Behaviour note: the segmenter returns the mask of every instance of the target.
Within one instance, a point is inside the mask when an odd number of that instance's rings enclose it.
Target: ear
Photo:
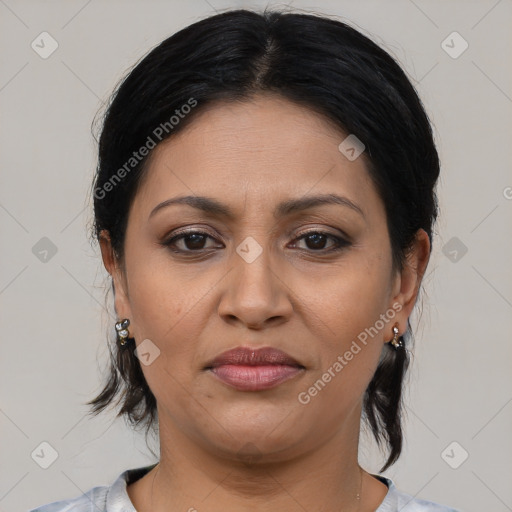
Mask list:
[[[103,262],[106,269],[112,278],[114,295],[115,310],[119,320],[127,318],[131,319],[131,311],[125,274],[113,249],[109,232],[103,229],[100,234],[99,240]]]
[[[402,270],[398,273],[395,284],[393,294],[392,305],[400,304],[402,308],[396,316],[396,320],[399,324],[398,328],[400,333],[405,332],[407,325],[407,321],[415,305],[422,279],[424,275],[430,256],[430,241],[428,235],[423,229],[419,229],[416,233],[415,238],[411,247],[406,256],[406,260]],[[390,332],[390,338],[394,334]],[[394,322],[390,328],[394,325]]]

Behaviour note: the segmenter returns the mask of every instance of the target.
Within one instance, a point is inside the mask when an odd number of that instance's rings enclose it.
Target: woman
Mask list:
[[[95,414],[111,404],[119,393],[122,406],[119,412],[133,424],[159,431],[160,463],[123,472],[111,486],[95,487],[80,497],[39,507],[37,511],[84,510],[157,512],[170,510],[247,511],[454,511],[449,507],[414,498],[396,488],[391,479],[362,470],[357,460],[361,419],[365,420],[379,444],[385,443],[390,451],[382,472],[399,458],[402,447],[402,384],[409,362],[410,318],[430,256],[437,203],[434,190],[440,166],[427,115],[414,89],[397,63],[363,34],[336,20],[311,15],[240,10],[216,15],[185,28],[153,49],[121,82],[106,113],[99,145],[99,164],[94,186],[95,231],[105,267],[111,276],[118,323],[110,377],[100,395],[90,402]]]

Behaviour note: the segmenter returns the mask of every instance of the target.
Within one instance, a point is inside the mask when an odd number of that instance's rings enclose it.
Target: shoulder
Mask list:
[[[115,512],[122,511],[127,512],[129,511],[136,512],[131,502],[126,489],[127,485],[135,481],[143,476],[157,465],[153,465],[127,470],[118,475],[111,485],[96,486],[79,496],[74,498],[57,501],[43,505],[29,511],[30,512]]]
[[[43,505],[29,511],[30,512],[93,512],[104,512],[107,510],[106,505],[106,501],[109,489],[109,486],[96,486],[80,496],[70,499],[57,501]]]
[[[118,475],[114,482],[109,486],[104,485],[91,488],[80,496],[74,498],[57,501],[40,506],[29,511],[30,512],[132,512],[136,512],[131,502],[126,489],[127,485],[137,480],[146,474],[157,465],[156,463],[149,466],[141,467],[127,470]]]
[[[389,490],[384,500],[379,507],[376,512],[456,512],[463,512],[452,507],[435,502],[416,498],[413,496],[399,490],[391,479],[377,475],[373,475],[386,484]]]

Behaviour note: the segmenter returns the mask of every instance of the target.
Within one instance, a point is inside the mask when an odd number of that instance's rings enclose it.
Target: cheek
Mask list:
[[[301,295],[307,300],[311,318],[316,319],[320,330],[311,328],[319,345],[317,351],[321,355],[317,365],[312,369],[311,377],[306,385],[313,387],[304,390],[318,406],[327,401],[336,404],[336,410],[341,414],[355,404],[365,390],[377,367],[386,333],[392,320],[391,315],[383,321],[389,298],[389,263],[380,257],[370,258],[360,254],[349,260],[327,279],[317,282],[314,293],[310,291]]]
[[[149,338],[172,360],[193,356],[195,346],[204,328],[204,319],[201,314],[202,306],[209,289],[203,278],[192,286],[181,282],[174,273],[171,279],[163,273],[157,275],[150,274],[138,282],[131,302],[135,323],[141,340]]]
[[[127,258],[126,262],[130,294],[130,304],[135,326],[139,332],[139,339],[147,338],[154,339],[155,343],[166,344],[176,337],[175,331],[184,330],[182,325],[186,324],[192,336],[194,328],[198,306],[203,298],[214,283],[213,277],[206,273],[186,272],[183,264],[175,264],[165,247],[155,246],[155,240],[149,240],[144,243],[139,244],[127,238]]]
[[[199,422],[206,410],[197,403],[206,405],[210,388],[205,387],[201,369],[206,361],[204,345],[215,346],[224,342],[215,339],[213,332],[225,332],[225,328],[211,329],[215,314],[219,298],[219,287],[225,286],[224,276],[228,270],[221,264],[200,267],[201,263],[177,264],[162,250],[149,249],[141,247],[131,253],[131,271],[129,275],[130,300],[134,323],[137,327],[136,340],[151,339],[161,352],[151,365],[140,365],[146,380],[158,403],[168,415],[172,416],[174,422],[193,428],[188,422],[192,415]]]
[[[298,403],[303,404],[304,410],[310,417],[324,417],[324,427],[328,430],[335,425],[340,425],[361,401],[365,391],[375,372],[383,347],[381,335],[369,336],[366,330],[374,324],[374,314],[380,315],[381,310],[367,301],[363,308],[355,302],[355,307],[347,306],[334,318],[324,320],[330,321],[331,332],[329,338],[317,339],[321,346],[321,363],[309,372],[309,377],[299,391],[297,397]]]
[[[390,261],[378,255],[370,256],[361,251],[354,253],[341,264],[334,267],[333,271],[324,279],[311,279],[314,284],[313,288],[304,285],[304,290],[301,295],[308,303],[308,307],[313,308],[315,313],[329,329],[325,329],[330,338],[338,339],[340,343],[334,345],[339,348],[348,341],[356,338],[359,334],[375,324],[388,305],[390,286]]]

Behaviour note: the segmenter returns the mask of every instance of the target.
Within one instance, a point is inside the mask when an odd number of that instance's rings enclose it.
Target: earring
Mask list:
[[[397,350],[404,347],[402,340],[399,335],[398,323],[393,327],[393,331],[394,335],[393,338],[390,342],[396,350]]]
[[[122,348],[126,348],[132,338],[129,338],[129,333],[127,329],[130,323],[129,319],[125,319],[116,323],[115,326],[117,337],[117,341],[118,345]]]

